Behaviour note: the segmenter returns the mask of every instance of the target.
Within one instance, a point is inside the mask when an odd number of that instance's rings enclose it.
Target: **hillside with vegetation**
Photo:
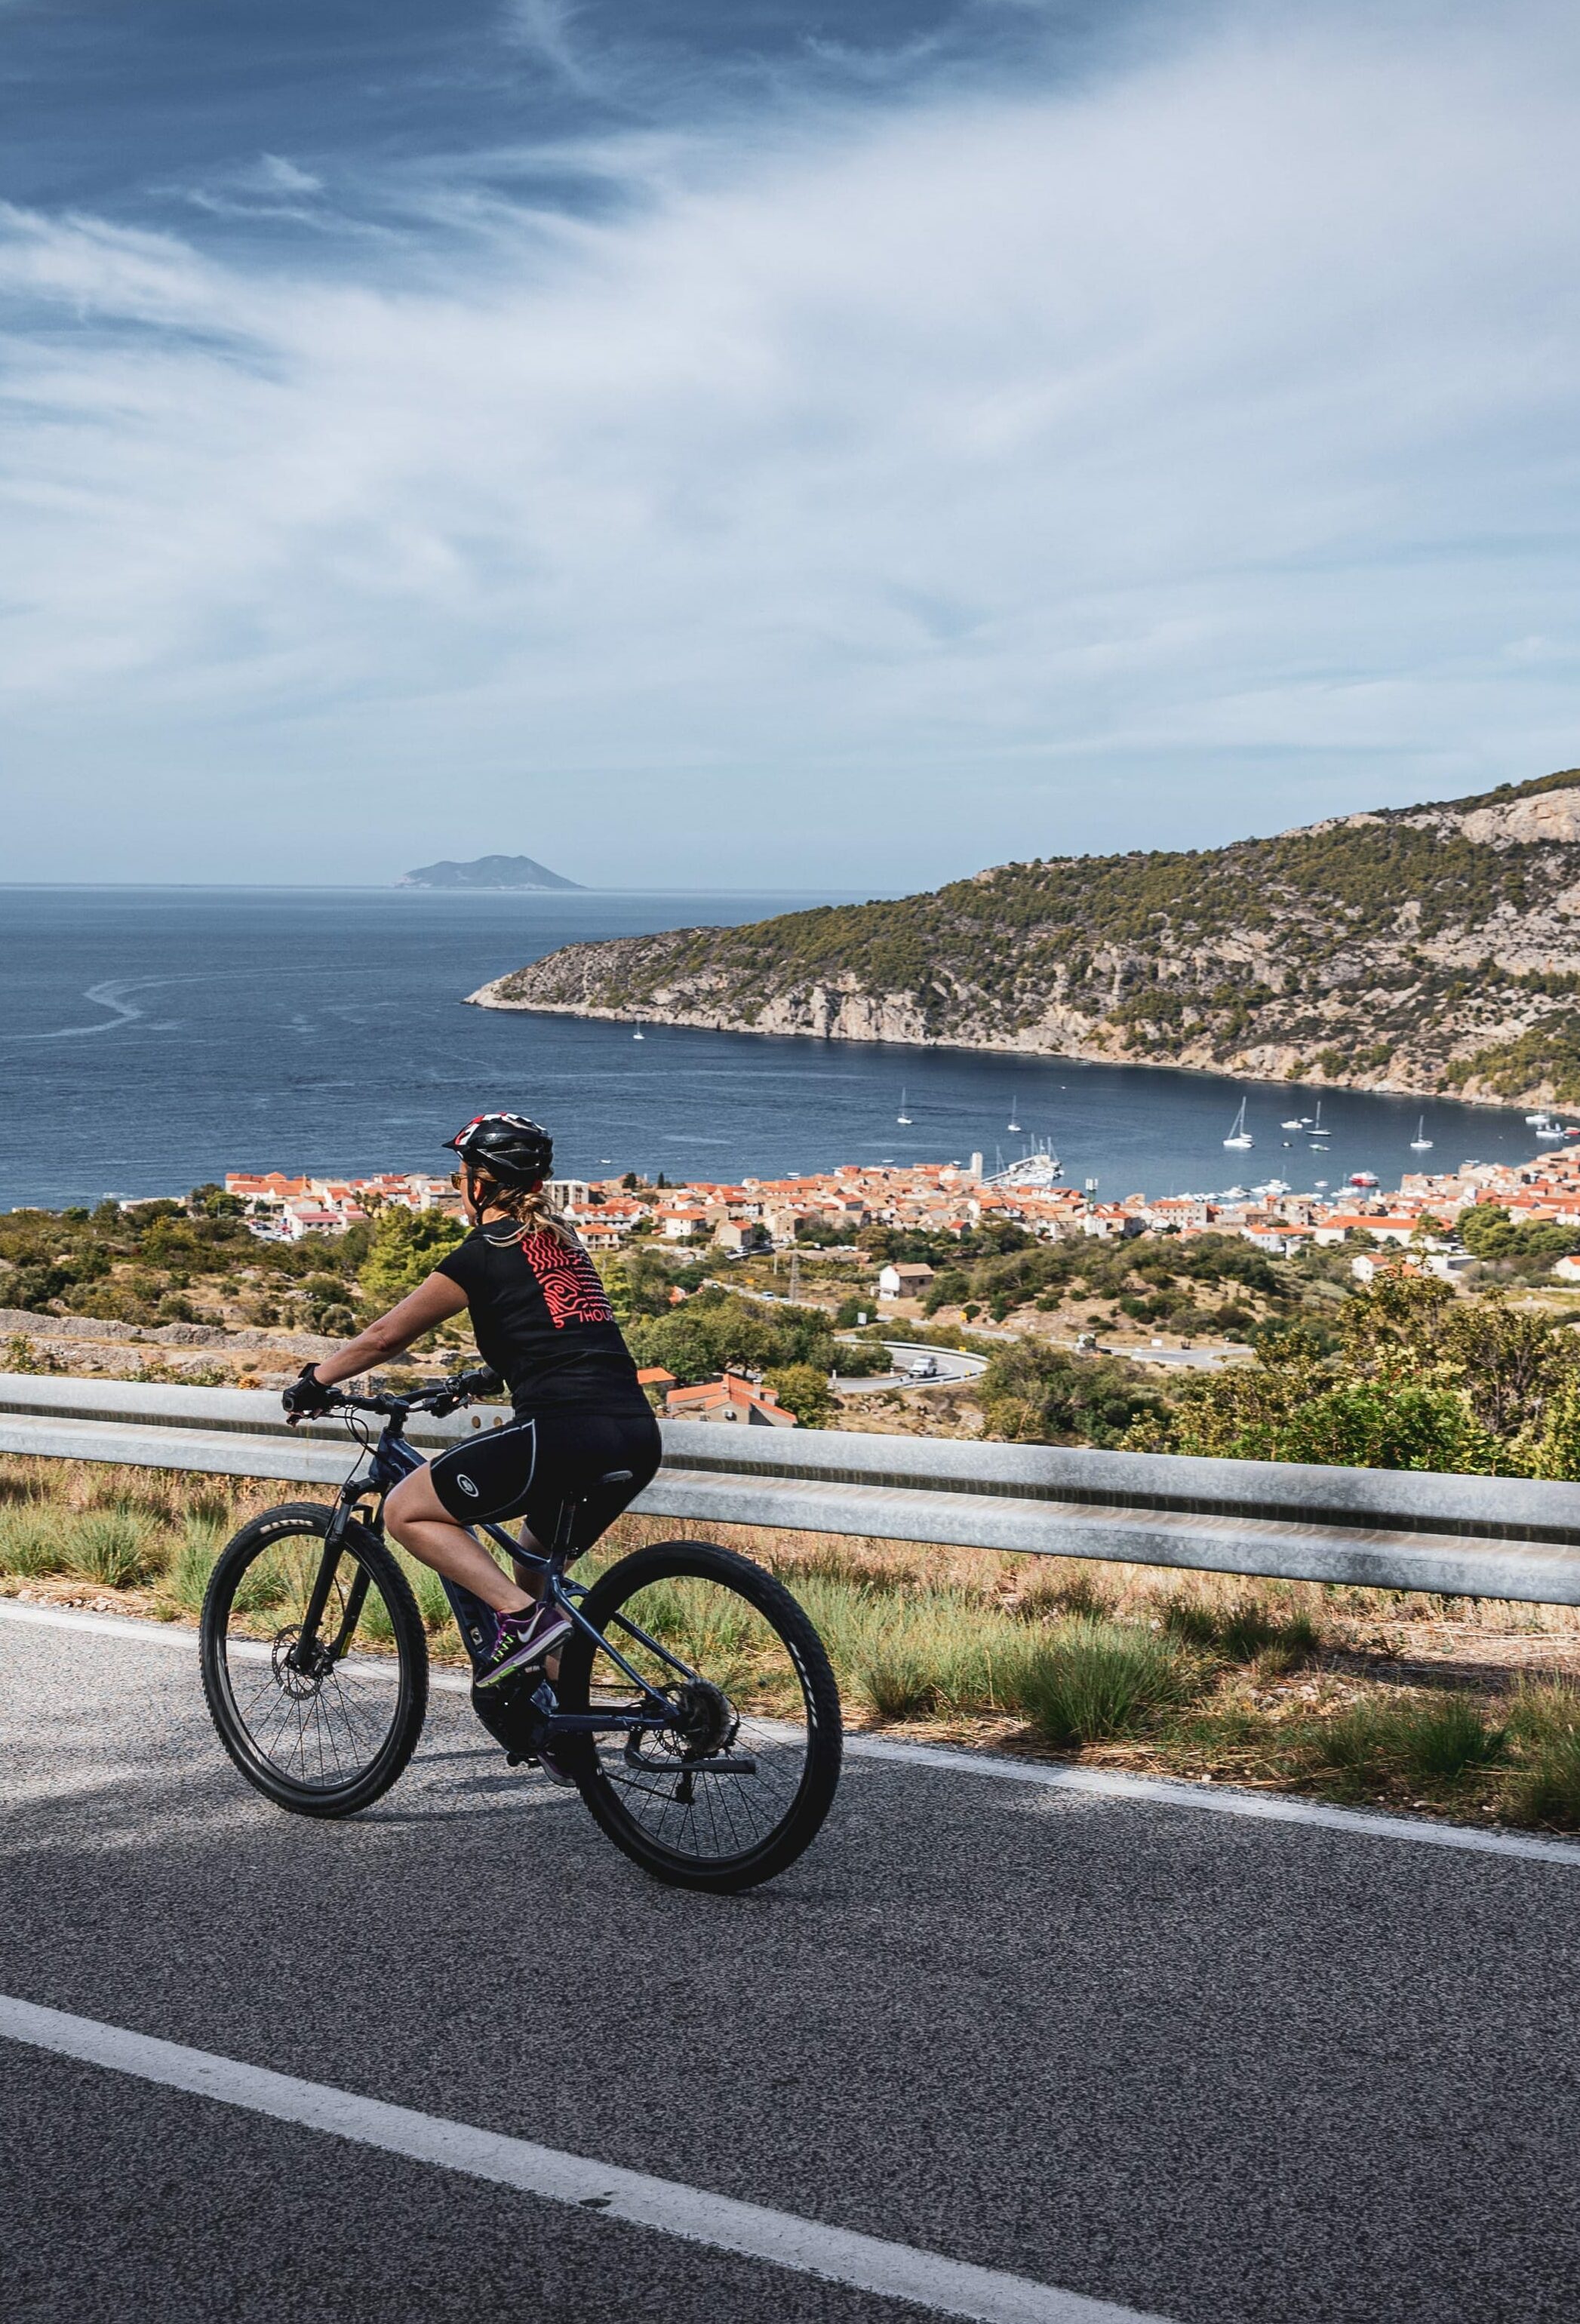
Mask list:
[[[1580,1103],[1580,768],[1455,801],[1351,816],[1213,850],[1055,858],[993,868],[929,893],[855,906],[822,907],[744,927],[695,928],[565,947],[470,994],[476,1005],[745,1030],[1180,1065],[1267,1079],[1528,1102]]]

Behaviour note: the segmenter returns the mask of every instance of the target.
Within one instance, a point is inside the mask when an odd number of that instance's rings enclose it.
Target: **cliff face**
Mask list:
[[[676,1022],[716,1028],[1180,1065],[1267,1079],[1540,1102],[1580,1102],[1580,770],[1457,802],[1354,816],[1213,851],[1054,860],[999,867],[925,895],[856,907],[821,908],[744,927],[692,929],[564,948],[469,995],[479,1006]]]

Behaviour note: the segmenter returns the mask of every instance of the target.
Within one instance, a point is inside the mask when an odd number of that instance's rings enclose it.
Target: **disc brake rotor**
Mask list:
[[[300,1630],[293,1626],[279,1631],[273,1644],[271,1660],[275,1683],[293,1700],[302,1701],[316,1697],[320,1691],[328,1665],[311,1672],[302,1670],[291,1659],[300,1637]]]

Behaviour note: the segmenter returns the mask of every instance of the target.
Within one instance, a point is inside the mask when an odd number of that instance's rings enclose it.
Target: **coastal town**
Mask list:
[[[1580,1228],[1580,1146],[1567,1146],[1512,1165],[1465,1159],[1451,1171],[1404,1173],[1397,1189],[1382,1190],[1370,1173],[1358,1173],[1341,1188],[1299,1193],[1278,1180],[1219,1193],[1098,1200],[1095,1192],[1058,1184],[1038,1158],[988,1178],[979,1153],[962,1162],[869,1166],[848,1164],[798,1177],[650,1185],[630,1175],[602,1180],[552,1180],[550,1197],[592,1252],[614,1250],[641,1240],[734,1257],[772,1250],[835,1253],[871,1227],[958,1238],[998,1221],[1044,1240],[1235,1235],[1274,1258],[1353,1243],[1355,1277],[1368,1281],[1390,1245],[1424,1271],[1452,1280],[1474,1262],[1456,1230],[1465,1213],[1496,1204],[1520,1224]],[[460,1216],[460,1200],[448,1179],[418,1172],[359,1178],[227,1172],[224,1190],[245,1205],[258,1232],[289,1239],[341,1232],[387,1204]],[[1556,1262],[1558,1278],[1580,1281],[1580,1259]],[[913,1294],[931,1268],[901,1268]],[[905,1296],[897,1279],[882,1288],[892,1298]]]
[[[1364,1292],[1381,1272],[1437,1279],[1471,1296],[1501,1288],[1563,1321],[1580,1293],[1580,1145],[1566,1141],[1517,1163],[1464,1160],[1450,1170],[1408,1172],[1389,1190],[1361,1171],[1341,1186],[1298,1192],[1275,1178],[1250,1188],[1104,1199],[1095,1186],[1064,1185],[1046,1151],[987,1173],[982,1157],[909,1166],[847,1164],[792,1176],[670,1184],[635,1174],[550,1181],[549,1198],[596,1257],[656,1407],[673,1418],[972,1435],[998,1428],[1103,1442],[1178,1380],[1255,1361],[1267,1332],[1297,1322],[1330,1334],[1346,1288]],[[389,1170],[368,1176],[234,1170],[186,1196],[108,1201],[96,1213],[11,1212],[0,1240],[0,1330],[10,1335],[10,1370],[85,1370],[217,1384],[277,1385],[420,1278],[465,1228],[459,1195],[448,1176]],[[1008,1413],[1008,1372],[1026,1364],[1081,1369],[1107,1404],[1099,1417],[1062,1404],[1033,1422]]]

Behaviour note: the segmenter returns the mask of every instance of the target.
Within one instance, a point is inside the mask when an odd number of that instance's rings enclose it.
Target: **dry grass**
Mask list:
[[[1036,1755],[1077,1751],[1097,1763],[1555,1829],[1580,1829],[1580,1608],[1547,1608],[1030,1557],[863,1538],[721,1526],[709,1534],[777,1572],[800,1597],[826,1640],[852,1723]],[[239,1525],[283,1497],[278,1481],[0,1459],[0,1590],[69,1603],[114,1603],[170,1620],[195,1619],[215,1557]],[[460,1662],[463,1655],[438,1577],[402,1555],[438,1657]],[[630,1516],[580,1568],[583,1576],[640,1544],[675,1537],[672,1522]],[[291,1498],[327,1500],[329,1495],[292,1489]]]

